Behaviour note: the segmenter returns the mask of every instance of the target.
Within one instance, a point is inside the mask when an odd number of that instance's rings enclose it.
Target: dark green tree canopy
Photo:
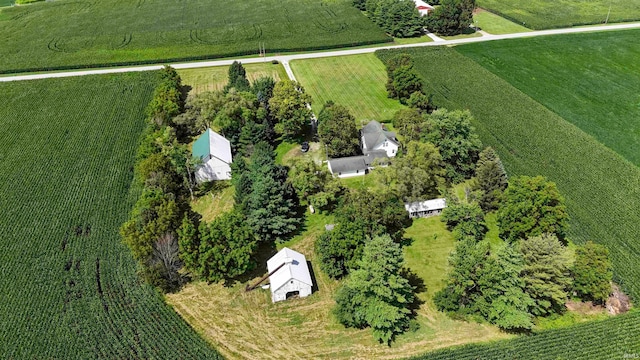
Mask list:
[[[286,138],[291,139],[302,134],[305,127],[310,123],[312,112],[306,105],[311,103],[311,97],[305,93],[304,89],[301,85],[294,81],[288,80],[282,80],[277,83],[273,90],[273,97],[269,100],[269,104],[272,114],[276,120],[275,131],[279,134]]]
[[[442,164],[442,159],[438,150],[433,144],[412,141],[406,144],[404,154],[394,160],[391,171],[395,171],[395,180],[398,193],[404,201],[416,201],[428,199],[438,196],[440,188],[444,185],[444,172]]]
[[[357,155],[361,152],[360,145],[359,130],[356,128],[355,119],[344,106],[338,105],[328,101],[324,106],[318,116],[318,135],[322,143],[326,146],[327,156],[331,158],[337,158]]]
[[[479,196],[478,201],[480,206],[486,212],[498,209],[503,196],[504,191],[508,185],[506,172],[502,163],[496,152],[490,147],[486,147],[479,155],[479,159],[476,166],[476,180],[472,186],[473,190],[479,191]]]
[[[240,92],[245,92],[250,90],[250,84],[246,76],[246,71],[240,62],[234,61],[229,68],[228,73],[228,83],[224,88],[223,92],[226,93],[233,88]]]
[[[482,144],[479,138],[471,124],[472,117],[469,111],[449,111],[445,109],[438,109],[426,117],[427,130],[423,135],[423,140],[433,143],[437,146],[445,164],[446,172],[446,178],[453,183],[457,183],[469,178],[474,174],[475,167]]]
[[[504,193],[504,200],[497,214],[497,220],[500,232],[500,237],[510,242],[547,233],[555,234],[559,239],[563,241],[568,225],[568,217],[564,200],[554,183],[541,176],[533,177],[521,176],[510,179],[508,187]]]
[[[371,239],[365,246],[359,268],[350,275],[345,284],[336,294],[336,300],[337,304],[334,312],[339,321],[346,326],[359,328],[372,327],[374,337],[380,342],[387,344],[394,340],[395,336],[403,332],[408,328],[411,315],[409,307],[414,300],[413,288],[401,274],[403,263],[402,248],[388,236],[381,236]]]
[[[461,34],[470,26],[473,20],[473,11],[475,8],[475,0],[440,0],[440,4],[426,19],[426,28],[430,31],[442,35],[449,36]]]
[[[447,206],[442,213],[441,220],[445,222],[449,231],[454,231],[456,238],[460,239],[468,237],[472,237],[477,241],[481,241],[484,237],[488,230],[485,221],[484,213],[477,203],[469,203],[448,201]]]
[[[526,284],[525,290],[534,301],[530,311],[535,316],[546,316],[555,313],[563,313],[566,309],[565,304],[568,298],[567,292],[570,288],[571,282],[569,267],[570,259],[568,251],[554,234],[544,234],[520,241],[520,247],[524,260],[524,266],[521,274]]]
[[[605,246],[589,241],[584,245],[576,247],[575,262],[572,269],[573,279],[573,288],[582,299],[586,301],[593,301],[597,303],[604,304],[613,290],[611,284],[613,275],[611,262],[609,256],[609,251]]]

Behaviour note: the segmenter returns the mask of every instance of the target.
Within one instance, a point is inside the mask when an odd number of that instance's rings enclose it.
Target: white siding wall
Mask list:
[[[372,150],[385,150],[389,158],[394,157],[396,156],[398,148],[398,146],[388,141],[384,143],[379,145],[374,149]]]
[[[231,170],[230,165],[217,158],[212,158],[198,169],[196,173],[196,178],[198,182],[217,180],[227,180],[231,179]]]
[[[272,302],[282,301],[286,300],[286,294],[290,292],[299,291],[299,297],[305,297],[310,295],[312,291],[311,286],[294,279],[292,279],[278,289],[272,291]]]

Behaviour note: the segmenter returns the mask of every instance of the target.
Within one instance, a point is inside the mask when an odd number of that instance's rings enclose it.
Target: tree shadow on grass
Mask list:
[[[407,268],[403,268],[401,271],[401,275],[408,280],[410,285],[414,288],[414,295],[421,293],[428,291],[427,290],[426,286],[422,278],[421,278],[413,271]],[[414,296],[414,301],[409,304],[408,308],[411,312],[412,318],[415,318],[417,315],[417,311],[424,302],[418,296]]]
[[[259,277],[263,276],[267,274],[267,268],[266,264],[267,260],[277,253],[277,250],[274,244],[260,243],[252,259],[255,265],[252,270],[250,270],[239,276],[229,279],[224,282],[224,287],[230,287],[238,283],[245,283]],[[249,286],[256,285],[253,283],[249,284]]]

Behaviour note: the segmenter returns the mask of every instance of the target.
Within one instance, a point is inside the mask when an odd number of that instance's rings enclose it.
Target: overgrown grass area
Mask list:
[[[640,30],[630,30],[612,33],[595,33],[522,39],[486,43],[479,46],[473,44],[457,47],[458,51],[469,57],[562,117],[578,127],[635,164],[640,166],[640,77]]]
[[[14,0],[0,0],[0,7],[10,6],[14,4]]]
[[[331,100],[348,108],[360,127],[369,120],[386,121],[390,120],[395,112],[404,107],[396,100],[388,98],[385,86],[387,76],[384,64],[372,54],[357,55],[292,61],[291,65],[296,77],[313,99],[312,108],[317,115],[327,100]]]
[[[234,197],[235,189],[230,183],[230,181],[218,181],[214,183],[214,188],[203,195],[195,199],[191,204],[192,209],[201,215],[204,222],[212,222],[215,218],[224,213],[232,210],[234,203]]]
[[[192,87],[190,94],[197,94],[206,91],[220,90],[228,83],[228,66],[221,66],[217,67],[201,68],[177,70],[182,79],[183,84]],[[248,79],[251,83],[258,78],[265,76],[269,76],[273,78],[277,81],[284,79],[288,79],[286,72],[281,64],[273,64],[269,61],[264,63],[248,64],[243,64]]]
[[[133,174],[132,169],[139,135],[145,125],[144,110],[150,99],[157,80],[154,73],[129,73],[131,74],[27,81],[0,84],[0,95],[4,102],[0,109],[0,227],[2,252],[0,259],[0,354],[7,359],[170,358],[216,358],[217,354],[176,314],[150,286],[141,283],[136,273],[136,265],[118,233],[118,228],[126,219],[136,197],[130,190]]]
[[[474,24],[482,30],[486,31],[487,33],[496,35],[512,33],[529,32],[531,30],[493,13],[481,9],[477,9],[473,16]]]
[[[606,245],[610,250],[614,265],[614,277],[631,296],[640,297],[640,284],[636,281],[640,276],[640,245],[637,241],[640,230],[640,223],[637,210],[640,206],[640,169],[575,126],[478,64],[451,48],[402,49],[414,57],[416,67],[426,81],[428,90],[434,92],[437,105],[452,109],[469,109],[475,117],[474,124],[484,144],[494,147],[498,152],[510,176],[521,175],[543,175],[556,182],[560,191],[565,197],[571,219],[570,238],[578,244],[590,240]],[[638,350],[637,331],[640,326],[640,317],[635,313],[607,320],[545,333],[529,338],[523,338],[510,342],[502,342],[489,346],[474,346],[430,355],[426,358],[513,358],[517,353],[520,358],[607,358],[623,354],[628,349]],[[379,51],[378,55],[383,58],[395,55],[397,51]],[[593,333],[612,334],[598,336],[596,341]],[[564,347],[556,346],[559,341]]]
[[[615,22],[634,21],[640,19],[640,7],[637,1],[633,0],[507,0],[478,0],[477,5],[509,19],[528,28],[537,30],[542,29],[566,27],[580,25],[604,23],[608,19],[609,23]]]
[[[74,1],[52,1],[0,9],[0,72],[34,71],[56,69],[193,60],[258,54],[261,43],[266,50],[267,54],[324,49],[389,42],[393,40],[352,5],[350,0],[264,0],[258,1],[194,0],[190,1],[168,0],[105,1],[78,0]]]
[[[238,283],[228,286],[198,282],[188,285],[181,293],[167,295],[167,300],[192,326],[218,349],[228,359],[330,358],[401,358],[429,350],[465,343],[507,338],[511,337],[492,326],[453,320],[435,310],[428,298],[441,287],[446,274],[448,253],[454,246],[452,237],[438,218],[418,219],[406,234],[414,240],[405,250],[406,265],[421,278],[424,284],[417,296],[426,301],[418,310],[418,321],[421,327],[416,331],[401,335],[390,347],[374,342],[370,329],[347,329],[337,322],[330,311],[335,305],[333,296],[340,283],[327,277],[320,269],[314,250],[315,239],[325,230],[323,225],[334,222],[332,217],[320,214],[307,215],[305,232],[279,247],[285,245],[303,253],[311,263],[318,290],[309,297],[272,304],[269,290],[258,289],[248,293],[244,291],[245,283]],[[267,272],[265,268],[258,276]]]

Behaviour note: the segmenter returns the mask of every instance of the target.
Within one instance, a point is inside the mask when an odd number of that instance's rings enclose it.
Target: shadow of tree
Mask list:
[[[401,275],[408,280],[410,285],[414,288],[414,295],[428,291],[423,279],[418,276],[415,272],[407,268],[403,268],[401,271]],[[412,314],[412,318],[415,318],[417,315],[417,311],[424,302],[418,296],[414,296],[414,300],[408,307]]]

